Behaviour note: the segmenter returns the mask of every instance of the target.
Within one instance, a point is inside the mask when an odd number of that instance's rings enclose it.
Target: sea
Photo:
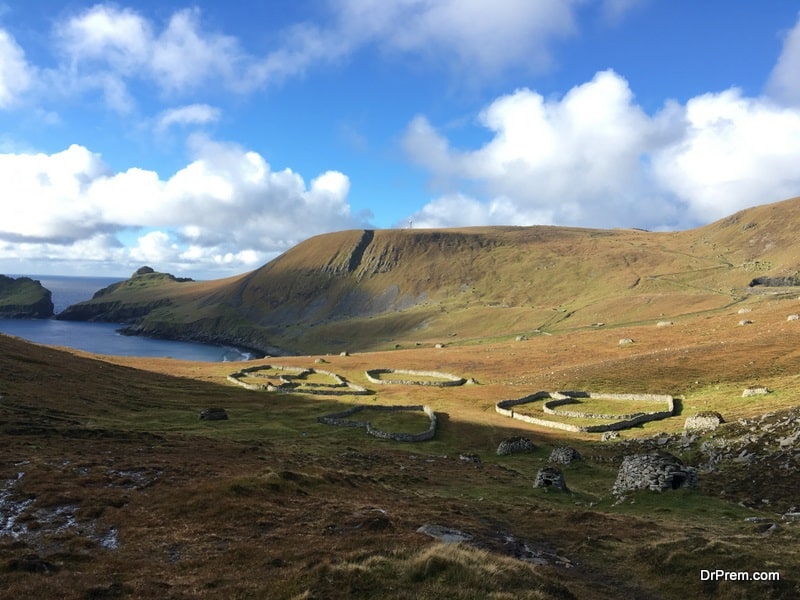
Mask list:
[[[117,333],[123,324],[62,321],[54,319],[0,319],[0,333],[16,336],[34,343],[68,347],[99,354],[122,356],[155,357],[166,357],[184,360],[211,362],[244,361],[254,357],[249,353],[234,347],[188,342],[156,339],[140,336],[127,336]],[[55,276],[49,275],[8,274],[9,278],[27,276],[40,281],[43,286],[51,291],[55,314],[78,302],[91,299],[95,292],[124,278]]]

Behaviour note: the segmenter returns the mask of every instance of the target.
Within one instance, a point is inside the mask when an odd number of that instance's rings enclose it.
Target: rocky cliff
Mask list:
[[[27,277],[13,278],[0,274],[0,318],[52,318],[54,307],[51,296],[51,292],[42,286],[40,282]]]

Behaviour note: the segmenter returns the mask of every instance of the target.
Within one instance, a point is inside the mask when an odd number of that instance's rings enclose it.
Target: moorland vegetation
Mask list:
[[[800,476],[800,318],[800,289],[791,285],[798,268],[794,231],[800,223],[800,199],[747,210],[704,228],[678,233],[531,228],[444,231],[346,232],[309,240],[253,273],[219,282],[155,281],[151,274],[91,301],[99,319],[111,302],[151,307],[132,319],[132,326],[165,334],[202,323],[208,337],[230,325],[233,337],[294,353],[255,360],[247,378],[272,385],[247,390],[229,379],[231,364],[91,355],[0,336],[0,588],[7,597],[118,598],[720,598],[796,598],[800,593],[798,480]],[[619,437],[605,440],[597,433],[560,431],[508,419],[494,410],[501,401],[561,390],[671,395],[674,415],[618,432]],[[625,456],[671,454],[696,478],[693,487],[613,492]],[[319,419],[361,406],[354,416],[381,431],[419,433],[432,423],[422,411],[387,411],[380,406],[428,406],[437,419],[433,438],[415,443],[373,437],[358,427],[330,427]],[[532,485],[556,449],[568,445],[583,459],[559,465],[567,490]],[[377,385],[365,373],[448,373],[473,382],[456,386],[416,385],[384,376]],[[613,415],[643,408],[578,395],[568,409]],[[703,571],[779,574],[763,582],[702,578]],[[498,445],[515,437],[532,440],[527,452],[498,455]],[[709,429],[684,429],[688,417],[720,414]],[[342,389],[339,380],[365,388],[369,394],[308,393]],[[275,391],[285,373],[306,374],[290,390]],[[210,406],[225,409],[225,421],[198,418]]]

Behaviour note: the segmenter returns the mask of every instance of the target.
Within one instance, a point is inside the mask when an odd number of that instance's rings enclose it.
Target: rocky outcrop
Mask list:
[[[51,292],[42,286],[40,282],[27,277],[11,278],[0,274],[0,318],[49,318],[53,316],[53,305]]]

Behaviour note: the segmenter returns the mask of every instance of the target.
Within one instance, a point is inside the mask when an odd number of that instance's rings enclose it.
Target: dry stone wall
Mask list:
[[[260,365],[244,368],[227,376],[228,381],[254,391],[261,391],[326,395],[364,395],[370,393],[367,389],[347,381],[336,373],[318,369],[309,369],[277,365]],[[257,372],[273,370],[286,373],[279,376],[280,385],[253,383],[242,381],[248,377],[267,377]],[[303,384],[302,380],[313,374],[317,374],[329,377],[333,382],[330,384]]]
[[[433,438],[436,432],[437,420],[436,414],[431,407],[424,405],[395,405],[387,406],[375,405],[371,406],[365,405],[357,405],[344,411],[318,417],[318,422],[329,425],[344,427],[364,427],[368,434],[378,438],[406,442],[416,442],[425,441]],[[427,431],[417,434],[384,431],[372,426],[369,421],[361,421],[349,419],[349,417],[366,409],[395,412],[402,411],[422,411],[429,417],[430,425]]]
[[[381,368],[369,370],[365,372],[366,378],[372,383],[380,385],[394,384],[407,385],[415,385],[445,387],[462,385],[467,382],[465,379],[448,373],[433,371],[429,371]],[[395,374],[437,378],[433,380],[407,379],[385,379],[378,377],[383,374]]]
[[[498,402],[495,407],[499,414],[525,422],[540,426],[574,432],[604,432],[625,429],[647,422],[668,418],[674,414],[674,398],[669,395],[641,394],[609,394],[571,391],[563,392],[552,392],[541,391],[522,398]],[[661,405],[664,409],[656,411],[623,415],[602,415],[573,411],[561,411],[556,407],[577,402],[579,398],[590,398],[612,400],[652,401],[655,405]],[[579,418],[613,420],[611,423],[583,426],[540,418],[514,411],[513,407],[543,399],[548,399],[543,405],[543,413],[572,418]]]

